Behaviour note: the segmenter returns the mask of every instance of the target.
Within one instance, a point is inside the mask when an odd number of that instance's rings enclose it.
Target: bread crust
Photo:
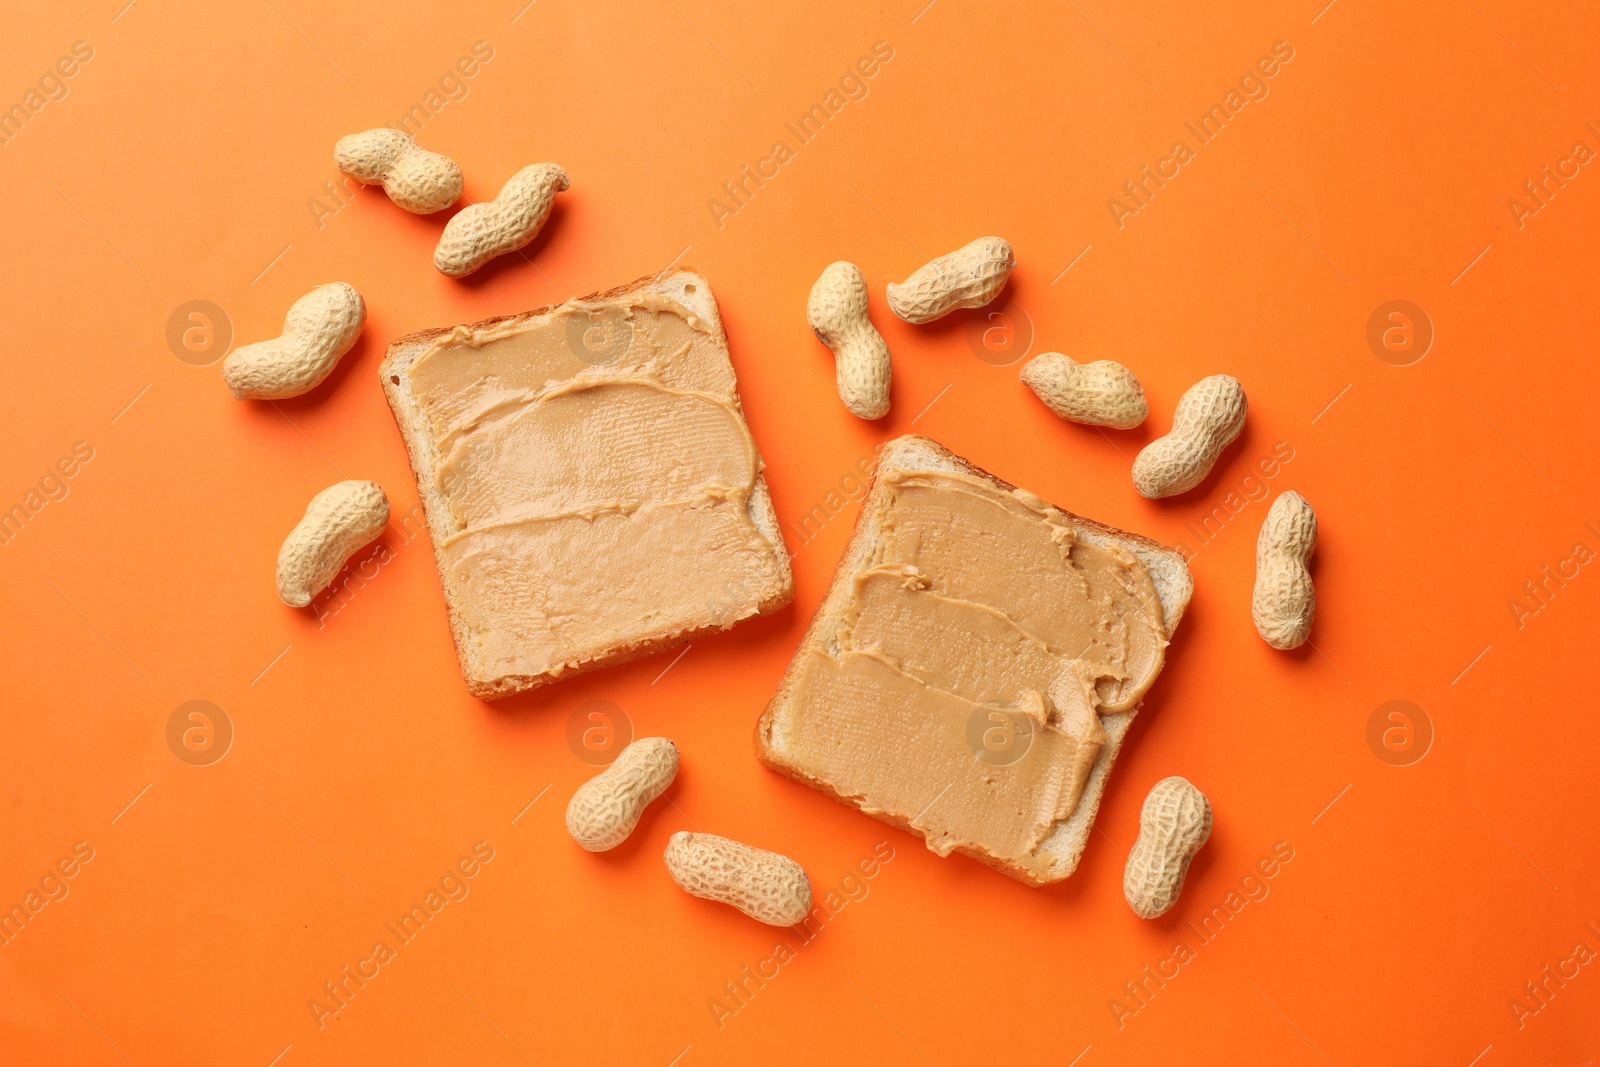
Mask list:
[[[909,434],[884,443],[855,527],[834,573],[834,578],[777,690],[755,726],[756,757],[766,767],[860,810],[862,797],[844,795],[788,758],[774,736],[783,717],[804,712],[793,700],[800,658],[812,650],[824,648],[837,616],[849,602],[852,577],[876,545],[874,528],[867,519],[875,512],[883,492],[881,475],[887,470],[933,469],[974,476],[1007,493],[1017,488],[925,437]],[[1053,857],[1048,876],[1040,879],[1032,870],[965,843],[954,850],[1033,887],[1063,881],[1077,869],[1110,772],[1138,708],[1100,716],[1106,738],[1091,769],[1076,809],[1047,835],[1039,848]],[[1149,569],[1162,604],[1163,620],[1169,640],[1185,610],[1194,587],[1182,554],[1147,537],[1110,527],[1059,508],[1091,540],[1110,541],[1135,554]],[[914,813],[873,811],[871,816],[915,835],[911,823]]]
[[[449,583],[442,544],[452,533],[448,508],[433,479],[422,472],[435,470],[437,455],[425,415],[411,393],[406,370],[439,338],[461,327],[442,327],[413,332],[392,341],[379,368],[380,380],[401,434],[422,504],[445,599],[453,641],[469,693],[484,699],[495,699],[590,671],[655,654],[723,629],[715,624],[662,633],[612,647],[590,659],[539,674],[488,675],[482,668],[459,604],[459,594]],[[726,355],[726,338],[709,282],[692,268],[680,266],[608,290],[516,314],[496,316],[466,325],[475,331],[513,321],[527,321],[551,314],[568,303],[600,301],[644,291],[658,292],[686,305],[709,324],[718,344]],[[755,606],[754,616],[771,615],[793,599],[793,580],[786,548],[764,475],[758,472],[749,504],[750,518],[775,550],[779,576]]]

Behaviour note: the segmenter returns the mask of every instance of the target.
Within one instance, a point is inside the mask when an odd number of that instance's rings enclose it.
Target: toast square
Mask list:
[[[930,439],[909,434],[884,444],[859,518],[833,582],[755,732],[761,763],[881,820],[922,836],[937,854],[964,853],[1029,885],[1040,886],[1070,877],[1078,864],[1112,765],[1144,694],[1161,669],[1166,647],[1192,595],[1192,579],[1179,551],[1068,513],[979,469]]]
[[[788,557],[764,478],[761,459],[743,415],[720,316],[708,282],[693,270],[681,269],[535,311],[407,335],[391,344],[379,373],[405,443],[424,509],[464,679],[472,694],[491,699],[663,650],[787,605],[794,592]]]

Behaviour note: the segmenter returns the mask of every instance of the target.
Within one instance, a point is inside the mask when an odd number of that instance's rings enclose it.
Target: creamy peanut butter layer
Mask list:
[[[1044,876],[1046,864],[1037,847],[1076,807],[1104,736],[1099,716],[1135,708],[1161,668],[1167,640],[1162,607],[1150,575],[1138,558],[1118,545],[1084,540],[1071,517],[1023,490],[1007,490],[968,474],[903,470],[881,473],[877,508],[861,521],[872,523],[876,549],[852,577],[850,602],[826,640],[802,651],[789,699],[807,710],[787,721],[784,759],[869,813],[910,813],[911,824],[941,856],[957,848],[975,848]],[[1001,730],[1001,747],[989,748],[990,730]]]
[[[439,543],[440,563],[486,675],[555,675],[631,645],[734,622],[755,613],[782,573],[777,548],[754,524],[749,507],[762,465],[740,409],[732,369],[718,334],[690,309],[657,292],[635,292],[440,335],[406,369],[411,393],[423,412],[439,459],[430,476],[448,513],[451,530]]]

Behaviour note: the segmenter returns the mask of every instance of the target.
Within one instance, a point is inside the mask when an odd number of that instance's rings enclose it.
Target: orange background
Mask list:
[[[9,1063],[136,1064],[928,1062],[1568,1064],[1600,1049],[1600,911],[1594,723],[1597,501],[1595,238],[1600,177],[1585,165],[1534,215],[1506,203],[1583,141],[1600,149],[1594,11],[1505,0],[1115,5],[820,4],[785,11],[705,0],[616,5],[102,1],[10,14],[0,47],[0,104],[19,102],[78,40],[94,53],[0,150],[8,352],[0,367],[0,507],[55,493],[0,550],[6,686],[0,903],[21,902],[80,841],[94,852],[0,951],[0,1058]],[[399,530],[418,498],[375,372],[386,344],[401,333],[526,309],[625,282],[679,260],[711,279],[797,573],[794,607],[677,651],[489,705],[463,691],[431,553]],[[757,766],[750,732],[828,582],[857,506],[827,497],[880,442],[912,429],[1066,508],[1194,549],[1195,600],[1114,774],[1079,874],[1037,891],[888,828]],[[486,199],[521,165],[557,160],[574,180],[537,244],[459,283],[429,265],[442,217],[409,217],[374,189],[327,199],[336,137],[400,118],[482,40],[494,53],[423,125],[419,140],[463,164],[468,202]],[[165,340],[169,317],[188,300],[214,301],[240,343],[275,335],[292,300],[335,278],[356,284],[370,307],[365,335],[322,389],[276,405],[232,401],[212,366],[180,360]],[[784,851],[804,863],[822,899],[884,840],[894,854],[809,944],[675,889],[658,858],[668,835],[691,826]],[[585,855],[564,834],[564,802],[595,769],[568,747],[568,724],[585,701],[610,701],[613,727],[674,737],[685,755],[679,783],[614,854]],[[390,553],[320,619],[275,600],[275,549],[312,494],[341,477],[376,478],[395,504]],[[1279,654],[1253,633],[1249,604],[1261,487],[1305,493],[1321,515],[1315,647]],[[860,264],[895,360],[892,414],[870,425],[846,414],[802,312],[811,281],[837,257]],[[1243,380],[1250,424],[1200,491],[1162,503],[1136,497],[1127,468],[1193,380],[1223,371]],[[1131,915],[1119,885],[1145,791],[1166,774],[1185,774],[1212,798],[1217,825],[1174,912],[1150,923]],[[918,329],[888,315],[882,289],[931,257],[990,232],[1012,240],[1020,263],[1000,304]],[[1018,383],[1016,358],[1046,350],[1126,362],[1152,399],[1145,428],[1104,433],[1056,420]],[[1294,52],[1255,99],[1119,229],[1107,204],[1283,40]],[[321,1028],[308,1005],[481,840],[495,858]],[[1396,298],[1421,306],[1436,334],[1421,362],[1394,367],[1368,347],[1368,316]],[[220,762],[183,763],[166,739],[173,710],[196,698],[220,706],[235,734]],[[785,130],[881,40],[894,55],[807,145]],[[1368,718],[1388,700],[1413,701],[1435,736],[1417,755],[1368,743]],[[1294,856],[1205,944],[1191,931],[1282,841]],[[783,138],[794,156],[734,213],[716,219],[707,202]],[[795,955],[719,1024],[708,1003],[782,941]],[[1194,953],[1162,987],[1147,978],[1183,939]],[[46,477],[81,441],[93,452],[68,479]],[[1294,457],[1263,483],[1257,465],[1283,441]],[[798,530],[816,507],[840,511],[812,537]],[[1190,526],[1222,506],[1205,544]]]

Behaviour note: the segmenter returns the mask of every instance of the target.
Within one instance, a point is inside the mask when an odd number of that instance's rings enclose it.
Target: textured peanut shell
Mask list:
[[[277,563],[276,581],[279,598],[290,607],[305,607],[326,588],[352,555],[377,538],[388,523],[389,503],[382,489],[375,482],[351,480],[334,484],[313,497],[303,517],[281,545]]]
[[[605,771],[582,785],[573,795],[566,812],[566,823],[569,833],[578,844],[588,851],[599,852],[613,848],[626,839],[636,827],[646,807],[661,795],[675,779],[679,765],[679,752],[673,741],[660,737],[638,739],[627,747]]]
[[[1172,430],[1168,434],[1149,443],[1136,457],[1132,471],[1135,488],[1143,497],[1156,498],[1180,494],[1196,487],[1209,473],[1223,449],[1237,438],[1245,422],[1247,406],[1245,393],[1237,379],[1227,375],[1213,375],[1200,380],[1182,396],[1175,411]]]
[[[456,214],[445,226],[434,255],[435,267],[447,276],[460,277],[474,272],[491,259],[524,247],[538,235],[552,208],[555,194],[569,188],[569,176],[559,165],[541,162],[525,168],[511,178],[492,201],[468,206]]]
[[[413,214],[427,214],[446,209],[459,198],[464,183],[460,167],[447,156],[420,148],[411,137],[395,129],[384,127],[344,136],[336,144],[335,162],[342,173],[367,185],[380,185],[395,204]]]
[[[663,857],[670,874],[681,888],[693,895],[731,905],[755,919],[773,926],[792,926],[803,920],[811,911],[812,897],[810,882],[801,866],[790,858],[714,835],[681,831],[671,836]]]
[[[1106,359],[1081,365],[1061,353],[1046,352],[1029,361],[1022,368],[1021,379],[1053,413],[1064,419],[1082,424],[1127,429],[1139,426],[1148,415],[1148,405],[1142,387],[1134,374],[1121,364]]]
[[[1286,491],[1277,498],[1269,510],[1258,537],[1256,578],[1252,604],[1253,619],[1259,634],[1273,648],[1286,650],[1298,647],[1308,639],[1314,615],[1316,598],[1308,563],[1315,549],[1317,537],[1316,513],[1304,498],[1294,491]]]
[[[1176,902],[1192,859],[1209,837],[1212,827],[1212,813],[1208,798],[1182,776],[1164,778],[1152,788],[1142,805],[1139,835],[1127,860],[1124,881],[1125,898],[1134,912],[1142,918],[1153,919],[1167,912]]]
[[[317,287],[291,305],[280,337],[245,345],[233,351],[222,363],[222,376],[235,399],[284,399],[304,394],[323,382],[358,338],[365,319],[365,304],[359,293],[347,283],[328,283]]]
[[[871,420],[881,418],[888,412],[891,371],[890,353],[885,341],[868,318],[868,291],[864,277],[858,267],[846,261],[836,261],[826,268],[811,289],[807,303],[807,320],[818,340],[832,350],[836,359],[836,384],[839,395],[847,409],[860,418]]]
[[[1013,250],[1006,240],[993,236],[980,238],[946,255],[930,261],[901,283],[890,283],[887,287],[888,304],[894,315],[909,323],[922,324],[935,320],[956,309],[978,307],[990,303],[1004,287],[1015,265]]]

